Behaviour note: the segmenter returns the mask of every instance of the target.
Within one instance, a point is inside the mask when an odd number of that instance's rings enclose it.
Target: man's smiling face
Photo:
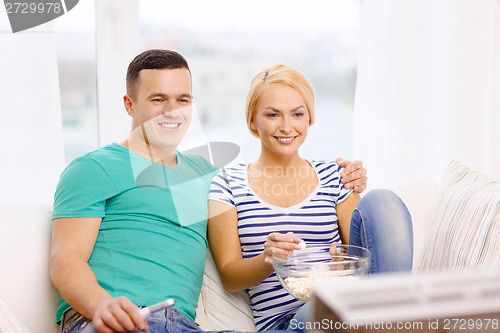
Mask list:
[[[151,148],[162,150],[166,149],[175,151],[187,130],[191,121],[192,111],[192,90],[190,73],[185,67],[176,69],[148,69],[140,71],[136,88],[132,96],[125,96],[125,105],[129,114],[133,119],[132,124],[132,131],[141,131],[145,141]]]

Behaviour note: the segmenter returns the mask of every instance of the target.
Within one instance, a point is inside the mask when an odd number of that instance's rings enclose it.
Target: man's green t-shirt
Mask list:
[[[202,283],[207,243],[206,231],[208,190],[215,170],[206,160],[198,156],[187,156],[177,153],[178,165],[172,169],[156,163],[117,144],[111,144],[74,160],[63,173],[56,190],[53,214],[53,219],[71,217],[103,218],[89,263],[100,285],[114,297],[125,296],[138,306],[147,306],[174,296],[177,302],[175,308],[190,319],[195,320],[195,312]],[[62,298],[57,314],[58,323],[69,306]]]

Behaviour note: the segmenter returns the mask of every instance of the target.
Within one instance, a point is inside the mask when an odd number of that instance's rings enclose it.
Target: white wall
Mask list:
[[[376,186],[426,174],[438,182],[451,159],[456,159],[472,168],[482,170],[500,179],[500,104],[498,94],[500,82],[500,60],[499,53],[500,29],[499,0],[364,0],[362,4],[360,55],[355,106],[354,133],[355,156],[365,162],[371,184]]]
[[[55,43],[55,37],[50,24],[31,29],[27,32],[12,33],[5,11],[0,11],[0,43],[1,47],[0,76],[0,113],[1,117],[0,126],[0,202],[13,203],[24,203],[51,204],[56,184],[64,165],[62,129],[60,109],[59,89]]]
[[[1,272],[0,297],[20,321],[33,332],[55,332],[55,296],[50,284],[48,272],[48,264],[50,247],[50,223],[51,207],[56,184],[64,167],[63,143],[55,37],[51,23],[26,31],[12,34],[6,12],[0,9],[0,102],[0,253]]]

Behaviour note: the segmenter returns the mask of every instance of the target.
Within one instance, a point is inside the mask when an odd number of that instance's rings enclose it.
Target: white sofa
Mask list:
[[[10,309],[17,318],[34,333],[56,333],[55,313],[58,303],[58,296],[50,282],[48,270],[50,245],[51,206],[35,206],[0,204],[0,247],[2,271],[0,275],[0,298]],[[244,293],[230,294],[221,287],[219,278],[209,252],[208,252],[204,280],[197,315],[197,321],[203,329],[210,330],[235,329],[247,331],[254,330],[251,310],[248,305],[248,296]],[[429,181],[418,181],[396,189],[408,206],[413,217],[414,226],[416,259],[423,250],[423,241],[428,223],[431,217],[437,185]]]
[[[34,333],[55,333],[57,329],[55,322],[55,313],[58,301],[58,297],[51,285],[48,272],[50,239],[50,207],[35,206],[31,207],[0,204],[0,247],[2,270],[0,276],[0,332],[2,328],[2,321],[13,321],[15,316]],[[232,329],[246,331],[254,331],[254,327],[248,301],[248,297],[244,292],[230,294],[222,288],[212,259],[208,251],[204,279],[197,314],[197,322],[204,330],[217,330]],[[438,200],[443,192],[436,183],[428,179],[420,179],[391,187],[405,202],[412,216],[414,237],[414,268],[418,267],[430,243],[425,239],[436,231],[432,224],[435,206],[453,206]],[[494,199],[493,208],[500,207],[500,186],[495,182]],[[490,233],[488,237],[494,237],[495,244],[500,243],[500,228],[495,228],[495,235]],[[500,214],[493,216],[493,223],[500,224]],[[500,259],[495,255],[492,260],[500,267]],[[24,331],[19,329],[1,333],[16,333]],[[473,181],[478,177],[471,175]],[[456,178],[461,179],[460,173]]]

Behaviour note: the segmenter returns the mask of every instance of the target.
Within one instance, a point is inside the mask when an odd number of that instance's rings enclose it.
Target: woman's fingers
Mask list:
[[[300,244],[301,239],[292,232],[288,232],[287,234],[273,233],[269,234],[266,242],[264,245],[265,249],[268,248],[276,248],[284,250],[292,251],[301,248]]]
[[[273,256],[279,258],[284,259],[295,250],[301,249],[302,247],[300,243],[301,239],[292,232],[289,232],[285,234],[279,233],[272,233],[268,235],[268,238],[264,245],[264,253],[265,257],[264,261],[271,265],[274,263]]]
[[[337,242],[333,242],[331,245],[329,250],[330,254],[335,255],[337,252]]]

